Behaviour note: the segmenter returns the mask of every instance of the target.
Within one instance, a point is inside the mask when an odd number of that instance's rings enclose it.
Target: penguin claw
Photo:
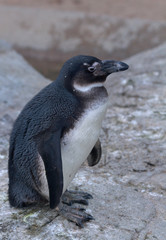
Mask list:
[[[87,193],[85,193],[84,198],[89,199],[93,199],[93,196],[91,194]]]
[[[87,210],[84,208],[79,208],[79,211],[85,212]]]
[[[72,200],[71,203],[72,204],[77,203],[82,204],[88,206],[89,203],[88,202],[86,199],[80,199],[76,200]]]
[[[79,211],[77,216],[75,216],[75,221],[73,222],[77,223],[75,224],[81,228],[85,227],[84,226],[83,222],[84,223],[92,220],[94,220],[93,216],[89,214],[84,212],[84,214],[80,216]]]
[[[81,228],[84,228],[84,224],[83,224],[82,220],[78,219],[76,223],[77,226]]]
[[[68,190],[63,194],[62,198],[62,202],[70,206],[75,203],[79,203],[84,205],[88,205],[88,200],[93,198],[91,194],[85,192],[77,191],[68,191]]]
[[[66,218],[69,221],[73,222],[78,226],[81,228],[85,227],[84,226],[84,223],[89,221],[94,220],[93,216],[88,213],[86,213],[84,208],[78,208],[71,206],[66,205],[61,203],[60,207],[59,208],[59,214]]]
[[[66,191],[72,195],[77,195],[81,196],[86,199],[93,199],[93,196],[90,194],[86,192],[80,191],[75,191],[77,190],[73,191],[75,190],[69,190],[71,191],[68,190]]]
[[[81,228],[85,227],[84,226],[84,224],[82,223],[84,223],[91,220],[95,220],[92,215],[86,213],[86,217],[85,215],[84,218],[80,219],[81,218],[77,218],[75,223],[77,223],[75,224]]]

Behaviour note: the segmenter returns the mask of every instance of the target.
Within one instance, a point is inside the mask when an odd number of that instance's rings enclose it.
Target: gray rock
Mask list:
[[[166,209],[166,193],[164,184],[166,167],[165,160],[166,151],[165,147],[166,135],[165,107],[166,103],[165,79],[166,75],[166,43],[156,49],[137,55],[125,61],[130,64],[130,70],[124,73],[113,75],[109,77],[106,84],[110,93],[110,105],[103,126],[101,133],[101,139],[103,147],[103,153],[101,162],[97,166],[90,168],[85,164],[79,171],[70,186],[71,189],[79,189],[90,193],[94,196],[86,210],[93,215],[96,219],[86,224],[84,229],[80,229],[72,223],[65,220],[54,210],[50,210],[48,206],[40,206],[24,209],[17,209],[9,207],[7,196],[7,154],[9,133],[11,129],[13,121],[27,101],[37,92],[49,82],[45,79],[26,63],[22,57],[13,51],[7,50],[0,54],[0,74],[1,92],[0,96],[2,104],[0,107],[0,134],[1,138],[0,159],[0,238],[3,239],[45,239],[91,240],[95,239],[112,240],[135,240],[152,239],[165,240],[166,232],[166,223],[165,219]]]
[[[4,154],[7,150],[8,142],[8,137],[11,130],[12,124],[18,114],[23,107],[30,98],[39,91],[39,89],[47,85],[50,82],[45,79],[26,62],[23,57],[18,54],[9,47],[8,44],[1,40],[0,44],[0,85],[1,83],[0,92],[0,98],[1,102],[0,107],[0,130],[1,128],[0,135],[0,159],[4,159]]]
[[[86,54],[93,55],[104,58],[117,58],[122,59],[135,54],[139,52],[159,45],[165,41],[166,35],[166,23],[161,21],[160,22],[156,22],[139,19],[128,19],[116,18],[109,15],[102,15],[76,11],[74,12],[57,10],[51,6],[43,7],[8,6],[0,5],[0,16],[1,30],[1,38],[2,38],[8,41],[28,59],[37,68],[46,74],[48,74],[48,70],[44,71],[47,63],[47,69],[54,73],[58,70],[59,66],[57,65],[70,57],[79,54]],[[54,78],[50,72],[51,77]]]

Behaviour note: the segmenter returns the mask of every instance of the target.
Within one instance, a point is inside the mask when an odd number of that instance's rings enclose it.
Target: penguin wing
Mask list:
[[[20,123],[25,123],[25,118],[27,123],[25,127],[22,131],[24,135],[28,135],[28,138],[32,138],[37,139],[38,151],[43,161],[45,168],[46,176],[48,184],[49,192],[50,204],[50,208],[55,208],[59,204],[60,200],[63,190],[63,174],[61,154],[61,146],[60,144],[63,131],[68,125],[67,120],[75,115],[74,114],[78,104],[77,100],[69,93],[62,88],[55,84],[57,82],[53,82],[36,95],[25,107],[20,115],[21,121]],[[20,125],[19,129],[22,129],[22,124]]]
[[[88,165],[92,167],[93,166],[97,164],[98,164],[99,160],[100,161],[102,153],[102,150],[100,141],[99,138],[92,150],[87,158],[88,164]]]
[[[48,184],[49,192],[50,204],[50,208],[54,208],[59,204],[63,189],[63,176],[62,165],[61,154],[60,139],[62,130],[61,128],[55,131],[51,131],[47,132],[48,133],[43,136],[41,136],[41,140],[40,142],[38,151],[42,158],[45,166],[46,176]]]

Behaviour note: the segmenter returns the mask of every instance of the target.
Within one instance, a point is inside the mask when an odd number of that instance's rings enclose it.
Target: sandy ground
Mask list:
[[[95,0],[67,0],[24,0],[0,0],[0,4],[11,5],[37,6],[44,7],[50,7],[50,5],[58,10],[82,11],[87,12],[91,12],[101,14],[107,14],[111,16],[126,18],[134,18],[147,19],[156,21],[161,21],[166,20],[166,1],[164,0],[108,0],[101,0],[103,1]]]

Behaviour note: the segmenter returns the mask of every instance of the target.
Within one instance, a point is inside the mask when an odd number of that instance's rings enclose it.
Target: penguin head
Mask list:
[[[85,92],[90,90],[93,88],[98,87],[102,87],[108,75],[112,74],[110,73],[117,72],[127,70],[129,66],[126,64],[122,62],[111,60],[101,60],[97,58],[92,56],[78,55],[66,61],[62,68],[60,74],[62,80],[63,77],[65,87],[70,90],[76,90]]]

